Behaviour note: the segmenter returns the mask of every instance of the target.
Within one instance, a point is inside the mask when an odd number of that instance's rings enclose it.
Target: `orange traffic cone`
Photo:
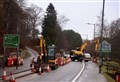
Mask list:
[[[41,69],[41,65],[39,68],[39,75],[41,75],[42,74]]]
[[[71,58],[69,56],[69,62],[71,62]]]
[[[10,78],[9,82],[16,82],[14,77],[11,71],[10,74]]]
[[[50,72],[50,68],[48,63],[46,70],[48,72]]]
[[[6,76],[7,78],[6,74],[6,70],[4,68],[2,79],[5,80],[6,80]]]
[[[97,63],[97,59],[95,58],[94,57],[94,62]]]
[[[33,63],[32,66],[32,70],[30,71],[35,72],[34,65]]]

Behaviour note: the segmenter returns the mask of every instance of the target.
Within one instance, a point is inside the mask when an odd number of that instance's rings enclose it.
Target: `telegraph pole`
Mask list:
[[[101,73],[101,69],[103,61],[102,58],[103,54],[102,56],[102,47],[103,35],[104,22],[104,12],[105,0],[103,0],[103,4],[102,17],[101,29],[101,33],[100,42],[101,43],[100,46],[100,54],[99,55],[100,59],[98,60],[100,60],[99,65],[99,73]]]

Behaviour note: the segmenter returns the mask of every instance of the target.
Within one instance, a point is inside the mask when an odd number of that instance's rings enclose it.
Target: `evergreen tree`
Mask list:
[[[55,44],[56,38],[56,32],[55,28],[56,30],[57,20],[57,15],[54,7],[52,3],[50,3],[47,8],[46,11],[46,15],[45,13],[44,18],[42,24],[42,34],[46,41],[46,44],[49,45]]]
[[[68,49],[76,49],[76,47],[80,47],[83,42],[82,41],[81,35],[80,34],[75,32],[72,30],[65,30],[63,31],[68,41],[69,46],[70,48]]]

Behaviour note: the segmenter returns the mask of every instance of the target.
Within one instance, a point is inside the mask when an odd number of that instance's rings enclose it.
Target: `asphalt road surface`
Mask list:
[[[25,76],[21,78],[16,79],[16,82],[72,82],[72,81],[80,71],[82,68],[82,63],[78,62],[71,62],[67,64],[58,68],[58,69],[50,71],[49,73],[44,72],[42,75],[38,75],[37,73],[26,76]]]

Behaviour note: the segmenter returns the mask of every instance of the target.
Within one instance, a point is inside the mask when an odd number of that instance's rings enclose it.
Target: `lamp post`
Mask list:
[[[89,25],[94,25],[94,40],[95,38],[95,28],[96,24],[90,23],[86,23]]]
[[[93,62],[97,62],[97,54],[96,50],[94,51]],[[92,23],[86,23],[89,25],[93,25],[94,27],[94,41],[95,39],[95,30],[96,24]]]

